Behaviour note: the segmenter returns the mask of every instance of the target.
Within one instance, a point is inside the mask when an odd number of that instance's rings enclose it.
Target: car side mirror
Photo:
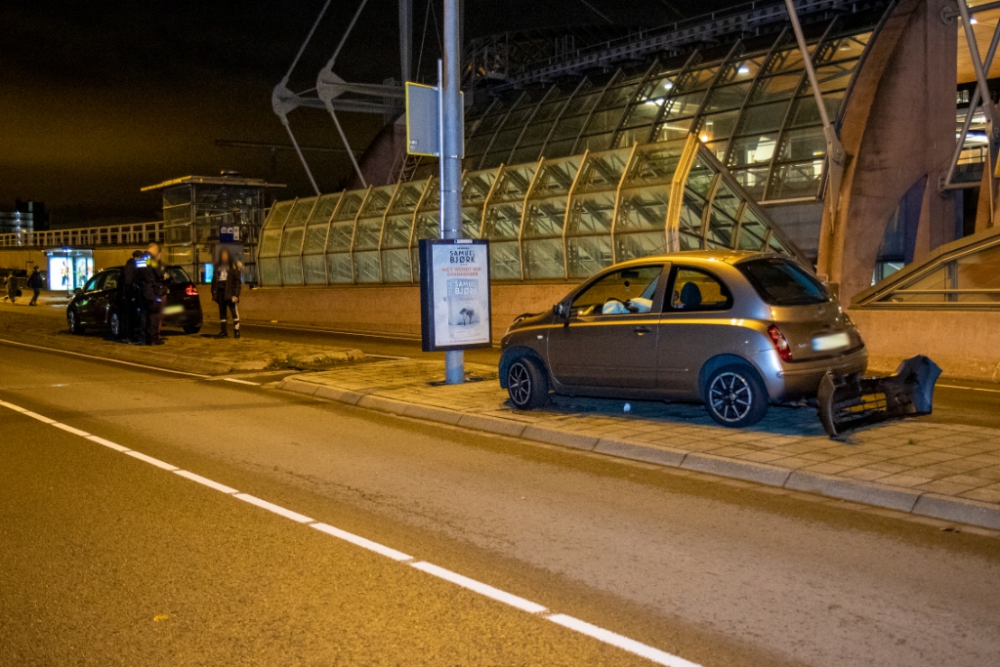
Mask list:
[[[554,305],[552,309],[554,315],[560,318],[566,319],[568,318],[568,314],[565,302],[561,302]]]
[[[82,294],[83,291],[82,288],[75,288],[73,291],[74,295],[77,295]]]

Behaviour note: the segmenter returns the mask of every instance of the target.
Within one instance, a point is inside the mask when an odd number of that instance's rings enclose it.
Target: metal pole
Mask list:
[[[320,195],[321,192],[315,180],[302,151],[299,146],[292,130],[286,116],[282,114],[280,118],[286,130],[302,164],[316,195]],[[348,147],[349,154],[353,160],[353,155]]]
[[[441,235],[443,239],[457,239],[462,237],[461,220],[461,155],[462,120],[461,97],[460,91],[461,61],[459,0],[444,0],[444,30],[443,65],[441,69],[440,94],[441,149],[440,160],[440,213]],[[446,384],[461,384],[464,380],[464,353],[460,350],[446,352]]]
[[[401,80],[404,84],[411,79],[412,35],[412,0],[399,0],[399,21],[400,43]]]

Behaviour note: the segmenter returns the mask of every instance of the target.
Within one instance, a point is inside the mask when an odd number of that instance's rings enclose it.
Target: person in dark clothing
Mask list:
[[[33,296],[28,306],[36,306],[41,290],[44,285],[44,280],[39,270],[39,266],[34,266],[32,272],[27,281],[27,286],[33,290]]]
[[[5,301],[9,300],[12,304],[16,303],[16,299],[18,295],[17,283],[13,274],[8,274],[5,283],[5,295],[3,299]]]
[[[143,257],[136,262],[137,270],[137,288],[141,308],[140,325],[140,331],[146,345],[160,345],[164,343],[160,335],[160,323],[164,301],[168,290],[165,281],[165,276],[161,262],[160,246],[156,243],[151,243]]]
[[[121,328],[119,335],[120,340],[137,343],[141,341],[138,329],[139,317],[139,309],[137,283],[138,270],[137,262],[143,255],[142,251],[136,250],[123,268],[121,280],[117,297]]]
[[[211,289],[212,298],[219,305],[220,331],[215,338],[227,338],[227,311],[232,314],[234,333],[235,338],[240,338],[240,323],[238,305],[242,287],[241,266],[238,262],[233,261],[228,250],[222,249],[219,255],[219,259],[215,267]]]

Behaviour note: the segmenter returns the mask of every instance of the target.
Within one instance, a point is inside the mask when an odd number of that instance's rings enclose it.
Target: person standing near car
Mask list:
[[[137,283],[138,271],[137,262],[143,255],[142,251],[136,250],[123,267],[122,278],[117,297],[119,318],[121,329],[119,336],[121,340],[138,343],[140,338],[138,330],[139,314],[137,292]]]
[[[241,265],[233,260],[228,250],[222,248],[214,271],[211,289],[212,298],[219,305],[220,331],[215,338],[227,338],[227,314],[232,313],[234,335],[236,339],[240,339],[240,323],[238,305],[242,286]]]
[[[3,300],[9,300],[12,304],[16,303],[16,299],[19,291],[17,287],[17,282],[12,272],[6,279],[6,295]]]
[[[137,261],[137,283],[141,307],[140,332],[146,345],[160,345],[164,343],[160,335],[160,322],[162,314],[163,304],[167,291],[163,268],[161,262],[161,253],[159,244],[151,243],[142,258]]]
[[[28,306],[36,306],[41,290],[44,285],[44,281],[38,266],[34,266],[32,272],[27,281],[27,286],[33,290],[33,296]]]

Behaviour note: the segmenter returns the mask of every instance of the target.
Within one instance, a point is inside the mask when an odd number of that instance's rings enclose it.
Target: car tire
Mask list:
[[[706,381],[704,396],[706,408],[712,419],[722,426],[733,428],[742,428],[758,423],[766,414],[769,404],[769,398],[766,388],[757,371],[747,364],[731,364],[715,370]]]
[[[199,333],[201,329],[201,325],[185,325],[182,330],[187,334],[191,335]]]
[[[547,374],[539,362],[530,356],[522,356],[513,360],[507,368],[506,376],[509,398],[514,407],[520,410],[532,410],[543,406],[548,402],[549,384]]]
[[[77,313],[74,309],[69,309],[67,312],[67,320],[69,331],[72,335],[81,335],[84,333],[84,329],[79,322],[79,317]]]
[[[116,340],[121,339],[122,330],[120,318],[117,312],[112,312],[109,317],[109,327],[112,337]]]

